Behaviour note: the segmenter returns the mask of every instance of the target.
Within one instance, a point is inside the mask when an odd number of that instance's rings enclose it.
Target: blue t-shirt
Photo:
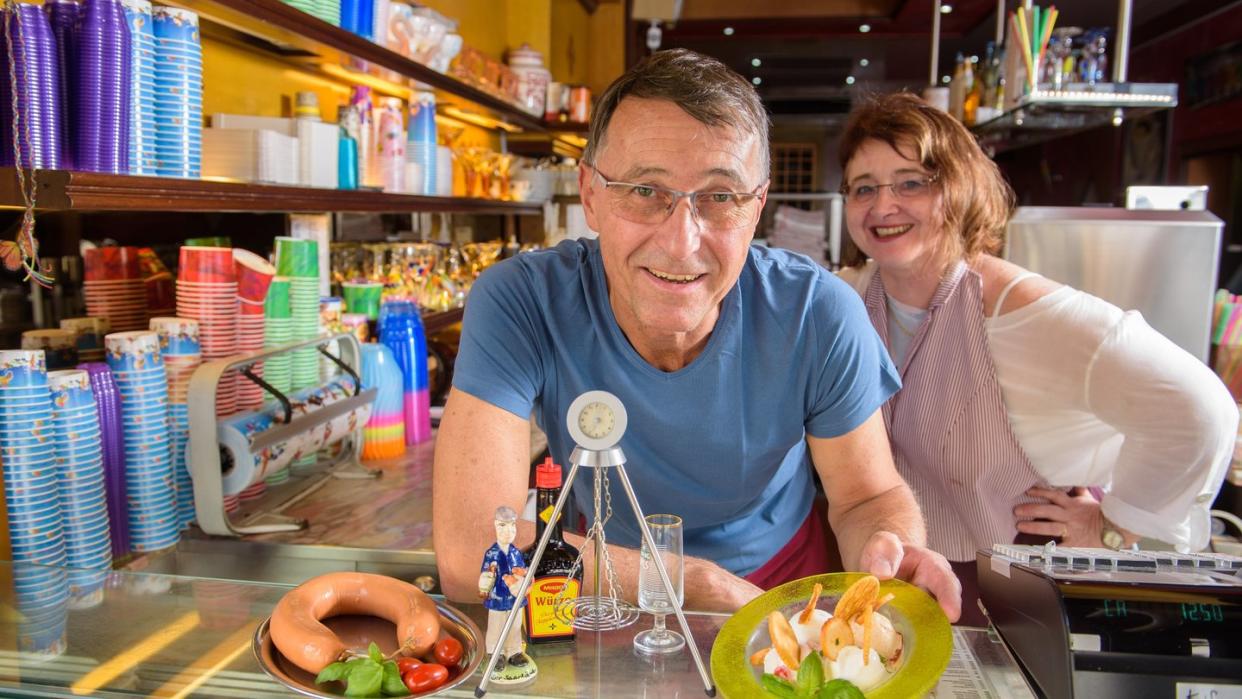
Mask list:
[[[598,242],[579,239],[503,261],[482,273],[469,294],[453,386],[525,419],[534,411],[556,461],[567,465],[574,445],[566,425],[566,410],[578,395],[592,389],[615,393],[628,411],[628,428],[620,444],[627,458],[626,467],[644,513],[671,513],[683,517],[685,554],[709,559],[740,576],[751,572],[778,553],[809,514],[815,488],[805,435],[828,438],[847,434],[871,416],[900,386],[898,375],[856,292],[810,259],[787,251],[752,246],[738,281],[724,298],[717,323],[702,353],[680,371],[666,372],[649,365],[631,346],[612,314]],[[605,529],[608,542],[637,548],[641,534],[618,477],[610,472],[612,516]],[[593,522],[591,469],[582,468],[571,490],[576,510]]]
[[[485,553],[480,572],[488,570],[493,563],[497,566],[494,583],[484,603],[485,608],[494,611],[509,611],[514,606],[516,590],[510,590],[503,577],[511,574],[515,568],[525,568],[526,564],[522,553],[513,544],[503,550],[498,544],[493,544]]]

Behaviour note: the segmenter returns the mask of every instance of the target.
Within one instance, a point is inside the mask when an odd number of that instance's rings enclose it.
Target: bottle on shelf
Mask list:
[[[971,56],[965,61],[963,74],[965,83],[963,87],[964,91],[962,115],[963,123],[969,127],[976,123],[978,110],[982,95],[982,85],[975,71],[975,65],[978,60],[978,56]]]
[[[579,555],[578,549],[564,541],[559,516],[556,522],[549,521],[562,487],[561,467],[548,458],[536,468],[536,542],[522,552],[529,565],[538,542],[547,527],[552,527],[552,533],[537,567],[534,571],[525,609],[527,631],[530,642],[536,644],[574,640],[574,628],[556,615],[557,603],[573,603],[581,589],[583,574],[581,567],[570,577],[575,562]]]
[[[961,53],[957,53],[955,61],[955,67],[950,83],[949,106],[950,106],[949,113],[959,121],[963,119],[963,112],[965,93],[964,66],[965,58]]]

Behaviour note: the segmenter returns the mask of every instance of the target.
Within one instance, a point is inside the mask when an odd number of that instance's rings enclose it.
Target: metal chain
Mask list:
[[[23,118],[19,107],[16,53],[13,48],[13,27],[15,26],[23,57],[23,76],[30,90],[36,89],[30,75],[30,58],[26,53],[27,44],[24,38],[24,25],[17,0],[5,0],[3,6],[6,53],[9,63],[9,80],[11,91],[12,126],[15,170],[19,189],[24,206],[21,224],[16,241],[22,256],[22,265],[31,279],[44,286],[51,286],[52,279],[38,271],[37,241],[34,236],[35,222],[34,214],[37,198],[37,183],[34,151],[31,144],[30,125],[34,115],[27,115]],[[23,139],[30,162],[23,163]]]

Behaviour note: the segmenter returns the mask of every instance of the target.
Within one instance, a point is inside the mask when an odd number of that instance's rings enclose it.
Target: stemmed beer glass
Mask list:
[[[685,646],[685,638],[680,634],[665,627],[665,615],[674,612],[674,606],[653,560],[653,553],[644,538],[640,554],[638,604],[641,609],[654,615],[654,628],[637,633],[632,643],[637,651],[649,654],[664,654],[678,652]],[[653,514],[645,517],[646,523],[651,533],[657,553],[661,558],[672,584],[677,606],[684,602],[684,563],[682,519],[676,515],[662,514]]]

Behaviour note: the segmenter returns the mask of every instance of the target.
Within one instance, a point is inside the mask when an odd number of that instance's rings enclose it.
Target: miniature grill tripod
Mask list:
[[[612,617],[604,617],[599,611],[605,600],[601,595],[601,566],[609,578],[610,592],[616,592],[613,586],[614,574],[604,541],[602,524],[599,519],[601,491],[600,482],[605,480],[603,469],[615,468],[641,530],[643,540],[654,553],[657,549],[624,466],[626,459],[618,444],[625,430],[627,419],[625,408],[615,396],[603,391],[587,391],[574,400],[568,411],[566,426],[577,444],[570,457],[571,467],[548,522],[556,522],[565,505],[579,467],[596,468],[594,493],[596,520],[588,537],[594,540],[595,554],[594,596],[588,599],[594,603],[595,613],[586,626],[598,630],[623,627],[632,621],[630,604],[610,597]],[[705,694],[715,697],[715,688],[700,655],[662,556],[654,554],[651,559],[658,572],[666,593],[687,640],[687,644],[704,684]],[[507,638],[517,620],[534,576],[529,572],[523,577],[515,596],[517,601],[508,612],[500,638]],[[484,670],[482,679],[475,691],[476,697],[483,697],[503,649],[499,643]],[[528,566],[528,571],[536,569],[552,534],[553,526],[545,527]]]

